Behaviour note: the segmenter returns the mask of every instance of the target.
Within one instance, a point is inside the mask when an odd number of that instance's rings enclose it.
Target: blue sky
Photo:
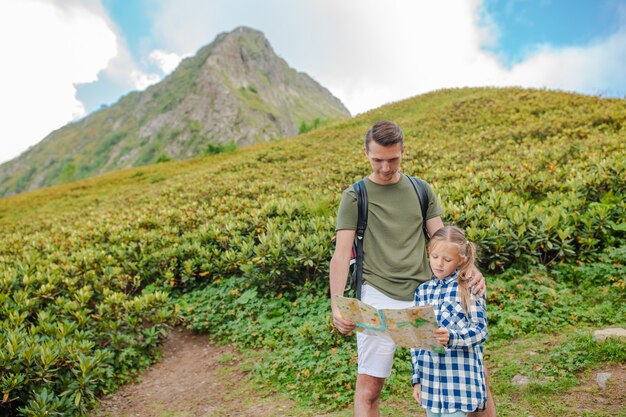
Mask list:
[[[549,45],[559,48],[587,45],[595,41],[604,39],[623,28],[624,16],[619,14],[620,6],[623,14],[625,1],[568,0],[570,1],[520,0],[514,1],[488,0],[483,3],[488,14],[498,26],[499,37],[493,50],[501,55],[504,63],[510,65],[521,61],[533,54],[538,46]]]
[[[0,0],[0,50],[4,55],[0,69],[0,162],[13,158],[58,128],[115,101],[130,91],[144,89],[170,73],[182,59],[212,41],[217,34],[244,25],[263,31],[276,52],[294,68],[309,74],[339,98],[354,115],[385,104],[441,88],[472,86],[517,86],[555,89],[609,97],[626,98],[626,0],[263,0]]]

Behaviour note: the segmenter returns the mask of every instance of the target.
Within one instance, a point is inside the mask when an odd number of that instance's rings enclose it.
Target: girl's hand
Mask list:
[[[449,331],[445,328],[444,327],[440,327],[436,329],[435,329],[433,333],[435,339],[443,346],[447,346],[450,339],[450,335]]]
[[[416,384],[414,385],[413,386],[413,398],[415,399],[418,404],[420,404],[420,384]]]

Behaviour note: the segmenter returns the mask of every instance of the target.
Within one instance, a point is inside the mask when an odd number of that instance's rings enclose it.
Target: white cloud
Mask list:
[[[175,53],[169,53],[159,49],[158,49],[151,52],[149,57],[160,69],[164,74],[168,74],[174,70],[182,60],[185,57]]]
[[[0,162],[16,156],[28,146],[38,142],[51,131],[84,114],[84,106],[75,97],[75,84],[95,81],[98,73],[117,52],[115,35],[102,17],[95,12],[97,4],[92,2],[87,5],[76,2],[52,2],[28,0],[0,2],[0,49],[3,54],[3,61],[0,67],[0,112],[3,116],[0,153]]]
[[[626,80],[624,69],[626,65],[626,26],[619,31],[606,39],[584,46],[556,49],[546,45],[540,48],[531,56],[523,62],[513,67],[508,74],[508,80],[513,83],[526,86],[554,88],[591,94],[608,95],[626,95]]]
[[[626,92],[626,78],[623,70],[626,66],[626,26],[612,36],[573,48],[558,49],[545,46],[523,62],[509,69],[484,47],[496,43],[498,29],[491,17],[485,14],[479,1],[468,2],[448,1],[428,2],[390,1],[388,7],[380,8],[367,1],[355,3],[341,2],[342,7],[334,7],[329,0],[316,3],[321,9],[317,15],[332,14],[337,23],[329,27],[318,28],[324,35],[319,39],[313,36],[300,49],[329,51],[325,57],[316,56],[316,60],[307,63],[307,70],[339,96],[352,112],[359,112],[389,102],[445,87],[484,86],[509,86],[542,87],[594,94],[602,93],[622,95]]]
[[[127,77],[130,72],[130,80],[134,89],[139,90],[143,90],[148,87],[161,81],[162,77],[170,73],[175,69],[185,56],[174,53],[169,53],[159,49],[152,51],[149,55],[150,61],[160,70],[161,74],[151,73],[132,68],[128,68],[128,72],[121,74]]]
[[[304,58],[304,69],[336,94],[353,113],[358,113],[380,105],[443,87],[475,85],[490,83],[501,75],[501,69],[495,57],[481,48],[494,37],[488,27],[479,26],[479,2],[457,1],[418,2],[401,0],[388,1],[383,8],[377,1],[341,1],[322,0],[315,3],[317,10],[313,13],[301,13],[319,22],[326,16],[330,16],[315,29],[313,37],[298,39],[298,48],[302,51],[320,51],[324,55],[312,54],[311,59]],[[294,65],[298,64],[288,59]]]
[[[137,70],[132,70],[130,76],[134,87],[138,90],[142,90],[146,88],[151,85],[155,84],[161,80],[161,76],[157,74],[151,74],[147,73]]]

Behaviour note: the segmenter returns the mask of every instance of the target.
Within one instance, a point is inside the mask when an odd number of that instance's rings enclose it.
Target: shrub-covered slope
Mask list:
[[[202,287],[210,288],[208,296],[187,295],[180,299],[188,324],[243,345],[278,349],[282,342],[307,344],[312,356],[309,366],[284,362],[296,352],[289,352],[259,371],[297,396],[308,398],[304,391],[335,407],[349,401],[351,375],[337,375],[346,366],[345,339],[331,332],[326,317],[325,293],[335,213],[342,189],[369,172],[362,145],[363,135],[374,120],[387,119],[398,122],[407,137],[403,171],[426,179],[435,187],[445,210],[444,221],[460,223],[481,248],[483,270],[487,273],[526,271],[533,265],[555,267],[575,283],[567,266],[590,260],[612,247],[624,246],[626,102],[557,92],[515,89],[459,89],[434,92],[376,109],[359,117],[330,124],[293,140],[262,144],[227,154],[130,170],[0,200],[0,277],[3,330],[0,337],[0,364],[4,371],[0,388],[7,399],[0,408],[14,414],[27,413],[53,395],[60,395],[54,406],[66,413],[81,411],[92,397],[110,389],[146,364],[174,307],[165,300]],[[530,285],[527,291],[498,281],[488,302],[503,309],[525,309],[514,300],[544,298],[565,310],[575,308],[566,302],[550,301],[554,290],[543,284]],[[518,336],[534,329],[529,318],[512,327],[504,311],[494,315],[496,335]],[[309,323],[292,334],[281,326],[283,316],[300,302],[301,321]],[[623,280],[608,277],[596,284],[613,291],[606,295],[609,305],[624,298]],[[625,311],[618,306],[611,317],[599,312],[586,324],[623,323]],[[258,299],[253,306],[271,308],[269,312],[245,310],[246,303]],[[574,319],[543,328],[553,330],[579,322]],[[249,321],[252,331],[244,324],[230,327],[233,320]],[[310,377],[316,362],[327,364]],[[613,268],[621,268],[619,256],[615,255]]]

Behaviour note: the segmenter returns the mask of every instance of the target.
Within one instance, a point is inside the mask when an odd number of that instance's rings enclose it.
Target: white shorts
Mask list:
[[[358,332],[357,337],[358,359],[358,373],[381,378],[388,378],[391,373],[396,346],[391,339],[385,337],[374,335],[370,333]],[[361,301],[378,309],[388,308],[395,309],[399,309],[411,307],[415,305],[415,301],[402,301],[393,299],[389,297],[370,285],[364,284],[361,290]]]

